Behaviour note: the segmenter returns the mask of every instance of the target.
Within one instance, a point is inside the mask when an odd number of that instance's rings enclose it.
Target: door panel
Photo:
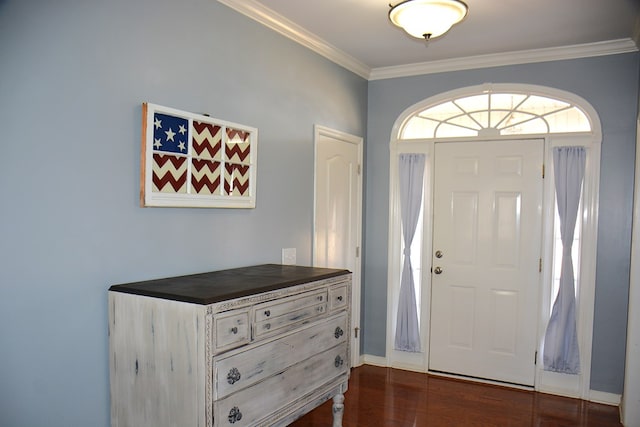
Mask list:
[[[317,151],[319,166],[317,174],[318,191],[316,195],[316,240],[314,265],[323,267],[352,268],[352,250],[355,246],[355,237],[353,232],[352,216],[355,209],[355,202],[350,190],[355,187],[357,160],[357,152],[350,152],[358,148],[350,145],[344,147],[340,146],[324,141],[318,145]]]
[[[494,201],[495,211],[493,230],[494,234],[493,239],[495,243],[495,249],[493,253],[493,261],[494,267],[517,268],[519,262],[518,257],[520,245],[520,227],[521,195],[519,192],[496,192]]]
[[[538,140],[459,143],[437,143],[435,149],[433,260],[429,370],[438,371],[533,386],[535,369],[534,358],[536,348],[540,245],[541,237],[543,141]],[[440,258],[434,254],[440,250]]]
[[[473,192],[453,192],[451,195],[451,212],[453,248],[453,259],[456,264],[461,265],[471,265],[475,264],[478,232],[478,194]]]
[[[352,366],[359,366],[360,339],[358,334],[360,322],[360,267],[359,244],[361,229],[361,221],[360,216],[362,197],[361,175],[359,166],[362,154],[362,139],[357,137],[318,126],[316,126],[315,139],[315,190],[313,265],[318,267],[343,268],[352,271],[352,293],[351,297],[352,311]]]

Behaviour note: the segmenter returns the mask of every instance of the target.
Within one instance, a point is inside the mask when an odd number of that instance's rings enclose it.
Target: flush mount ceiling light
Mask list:
[[[395,25],[402,28],[409,34],[414,37],[424,39],[428,41],[432,38],[440,36],[447,32],[453,25],[461,21],[466,15],[468,11],[468,7],[464,2],[457,0],[406,0],[394,6],[390,4],[389,19]]]

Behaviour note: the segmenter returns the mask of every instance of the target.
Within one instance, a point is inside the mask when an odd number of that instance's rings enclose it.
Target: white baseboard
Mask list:
[[[369,355],[366,354],[361,356],[361,359],[365,365],[366,364],[381,367],[388,367],[386,358],[384,357]]]
[[[600,403],[615,406],[620,406],[621,399],[621,395],[593,390],[589,390],[589,401],[596,403]]]
[[[589,401],[613,406],[620,406],[621,400],[621,395],[593,390],[589,390]],[[381,367],[391,367],[393,368],[407,370],[407,367],[401,366],[389,366],[387,359],[383,357],[365,354],[360,356],[360,364],[371,365]],[[545,393],[568,397],[576,397],[558,392],[554,392],[552,389],[542,391]],[[484,382],[492,383],[489,380]]]

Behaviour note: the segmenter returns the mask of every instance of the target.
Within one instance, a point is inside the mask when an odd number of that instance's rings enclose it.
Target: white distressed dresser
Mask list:
[[[351,274],[347,270],[269,264],[214,272],[111,286],[109,290],[109,337],[111,404],[111,423],[113,427],[234,427],[286,425],[333,397],[333,426],[341,427],[344,396],[350,374],[350,312]]]

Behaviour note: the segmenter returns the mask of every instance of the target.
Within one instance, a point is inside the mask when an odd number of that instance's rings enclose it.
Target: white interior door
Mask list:
[[[530,386],[534,384],[541,246],[543,140],[521,140],[517,141],[437,143],[435,149],[435,171],[431,319],[429,366],[431,370]]]
[[[313,265],[318,267],[343,268],[352,271],[352,294],[351,298],[352,312],[352,366],[359,365],[360,351],[360,260],[361,222],[362,187],[361,176],[362,138],[350,135],[319,126],[315,126],[315,192]]]

